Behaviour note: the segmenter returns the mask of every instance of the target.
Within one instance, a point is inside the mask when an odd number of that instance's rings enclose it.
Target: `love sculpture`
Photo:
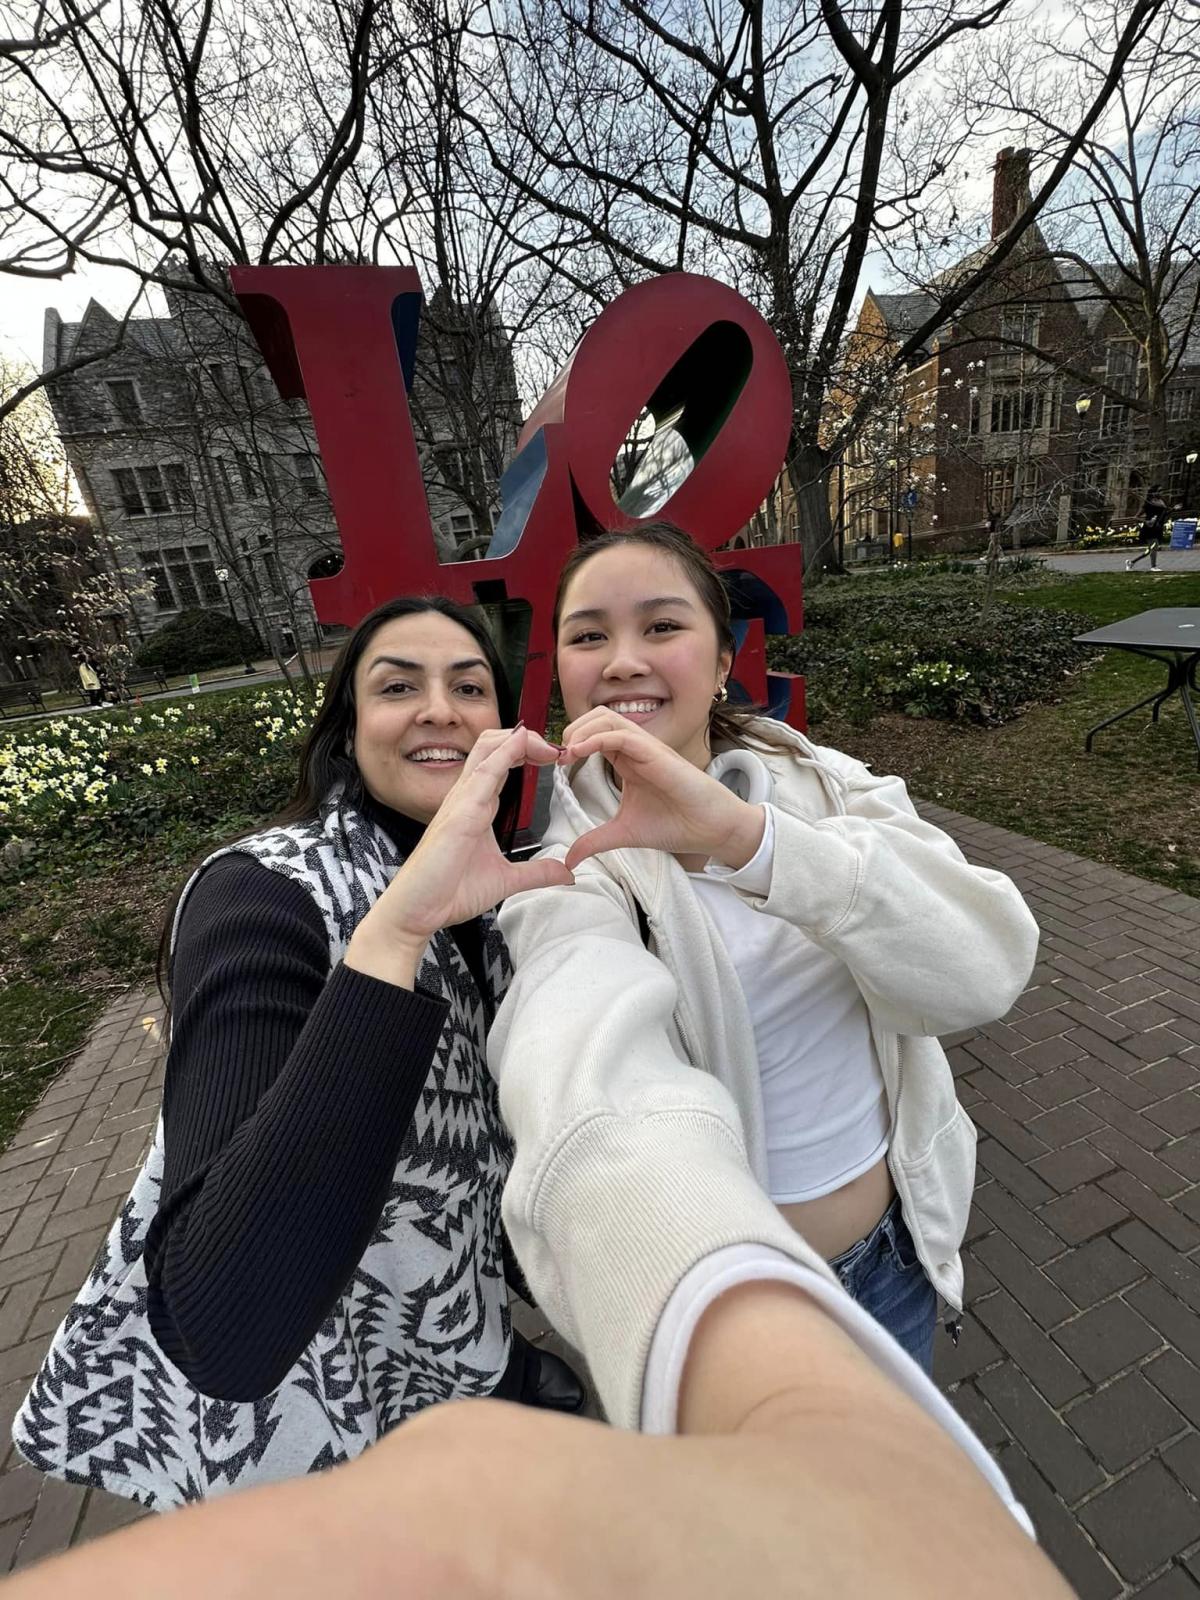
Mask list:
[[[402,592],[441,592],[464,603],[491,606],[522,602],[531,608],[520,711],[529,726],[545,728],[553,671],[552,603],[558,571],[576,540],[602,528],[629,529],[659,516],[677,522],[713,553],[729,589],[739,647],[730,692],[768,707],[773,715],[804,727],[803,680],[766,671],[765,635],[798,632],[802,622],[802,577],[799,545],[721,551],[766,499],[782,467],[791,428],[791,389],[786,364],[774,334],[750,304],[729,287],[692,274],[667,274],[625,291],[592,324],[525,424],[516,455],[501,479],[502,510],[486,559],[447,563],[438,559],[408,403],[414,373],[422,290],[414,268],[334,267],[232,267],[231,282],[281,396],[308,401],[342,546],[344,563],[338,575],[309,581],[318,620],[352,627],[376,605]],[[664,501],[639,471],[621,499],[614,498],[611,469],[643,409],[681,438],[694,465]]]

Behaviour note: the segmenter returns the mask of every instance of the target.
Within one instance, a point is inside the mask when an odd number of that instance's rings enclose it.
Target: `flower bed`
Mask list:
[[[234,808],[262,816],[282,805],[294,782],[296,747],[310,726],[321,692],[318,684],[315,697],[283,686],[266,689],[251,699],[243,693],[207,696],[99,716],[81,715],[29,724],[0,739],[0,843],[14,838],[34,842],[54,839],[65,831],[98,841],[148,837],[160,829],[216,823]]]
[[[1138,547],[1145,543],[1140,526],[1135,523],[1119,528],[1112,528],[1088,526],[1080,536],[1071,540],[1071,548],[1079,550]]]

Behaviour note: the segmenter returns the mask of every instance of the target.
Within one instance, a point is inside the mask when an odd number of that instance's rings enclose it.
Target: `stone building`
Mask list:
[[[1200,327],[1193,316],[1200,299],[1200,264],[1183,271],[1163,309],[1165,342],[1172,355],[1179,352],[1179,363],[1166,385],[1161,417],[1150,417],[1107,393],[1096,399],[1083,427],[1084,469],[1110,508],[1131,517],[1137,514],[1150,482],[1159,482],[1170,505],[1175,506],[1187,498],[1186,515],[1196,515],[1200,496],[1200,471],[1187,463],[1186,455],[1200,452]],[[1145,386],[1145,362],[1113,303],[1093,295],[1079,302],[1090,335],[1093,372],[1113,387],[1136,393]],[[1127,292],[1118,266],[1103,269],[1114,296]]]
[[[831,505],[850,554],[920,542],[948,549],[978,549],[997,525],[1014,545],[1064,539],[1073,525],[1120,523],[1137,517],[1150,481],[1169,482],[1180,497],[1186,485],[1186,456],[1200,440],[1200,348],[1187,348],[1165,395],[1165,432],[1118,395],[1146,393],[1140,348],[1090,275],[1058,264],[1036,225],[1027,231],[1000,273],[912,356],[902,377],[883,377],[890,358],[934,312],[953,281],[978,265],[982,251],[969,256],[921,290],[892,294],[868,291],[847,348],[846,369],[857,378],[836,401],[845,408],[865,392],[879,396],[872,416],[831,477]],[[1001,236],[1029,202],[1030,151],[1005,149],[996,158],[991,237]],[[1200,492],[1200,472],[1190,487]]]
[[[211,297],[167,293],[167,316],[130,319],[120,341],[118,319],[93,299],[79,322],[65,323],[52,308],[45,315],[43,370],[116,344],[116,352],[47,386],[66,451],[107,559],[125,594],[133,638],[145,637],[186,607],[224,607],[253,626],[264,646],[286,656],[345,631],[316,624],[307,581],[338,570],[340,545],[307,406],[281,399],[244,324]],[[498,478],[514,449],[521,418],[511,348],[496,320],[448,306],[435,295],[423,319],[411,410],[441,559],[480,554],[498,506]]]

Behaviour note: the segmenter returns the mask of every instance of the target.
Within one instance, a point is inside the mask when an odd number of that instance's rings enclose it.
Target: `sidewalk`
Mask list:
[[[992,1448],[1033,1516],[1045,1547],[1084,1600],[1135,1594],[1153,1600],[1200,1596],[1200,911],[1199,901],[950,812],[925,807],[975,861],[1007,871],[1023,888],[1043,928],[1042,954],[1029,988],[1006,1021],[947,1040],[961,1095],[980,1131],[978,1188],[967,1247],[968,1311],[959,1348],[938,1336],[938,1377],[958,1408]],[[157,1115],[162,1076],[156,995],[132,991],[110,1009],[73,1066],[53,1085],[0,1161],[0,1418],[4,1431],[133,1177]],[[140,1514],[128,1501],[40,1478],[0,1445],[0,1572],[111,1529]]]
[[[1052,544],[1029,546],[1019,551],[1005,550],[1002,559],[1005,563],[1016,557],[1031,557],[1058,571],[1075,576],[1101,572],[1124,572],[1126,560],[1141,553],[1141,546],[1105,550],[1079,551]],[[1172,550],[1164,545],[1159,549],[1158,572],[1169,575],[1200,573],[1200,546],[1187,550]],[[887,560],[848,564],[847,570],[851,575],[877,573],[888,568]],[[960,558],[975,561],[982,567],[983,558],[977,552]],[[1133,571],[1143,574],[1150,570],[1144,561]]]
[[[284,683],[284,675],[273,658],[264,658],[253,663],[255,670],[251,675],[231,667],[225,675],[201,681],[198,692],[185,683],[165,690],[140,693],[135,701],[123,701],[115,708],[109,704],[94,706],[77,702],[43,711],[32,708],[26,713],[15,715],[11,712],[0,721],[0,732],[5,726],[98,712],[103,714],[114,709],[130,709],[137,704],[153,704],[190,696],[196,692],[201,695],[234,688]],[[309,650],[308,655],[310,671],[317,674],[328,673],[341,647],[332,645],[318,652]],[[288,662],[293,684],[303,684],[303,676],[294,656]]]
[[[1065,573],[1076,575],[1097,572],[1122,572],[1128,559],[1139,554],[1144,547],[1135,547],[1119,550],[1074,552],[1061,550],[1053,546],[1032,548],[1028,553],[1045,558],[1049,566]],[[1158,557],[1158,570],[1165,574],[1200,573],[1200,546],[1187,550],[1173,550],[1164,545],[1160,547]],[[1143,561],[1133,571],[1143,574],[1149,570],[1147,562]]]

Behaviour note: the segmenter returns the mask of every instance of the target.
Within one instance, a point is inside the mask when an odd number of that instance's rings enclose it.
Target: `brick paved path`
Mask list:
[[[1025,892],[1043,927],[1043,953],[1029,989],[1006,1021],[947,1041],[961,1095],[980,1128],[979,1179],[967,1250],[968,1315],[958,1350],[938,1336],[938,1375],[961,1411],[996,1453],[1037,1522],[1044,1545],[1085,1600],[1135,1594],[1154,1600],[1200,1595],[1200,924],[1200,902],[939,808],[926,808],[974,860],[1010,872]],[[155,998],[139,991],[114,1004],[73,1066],[52,1086],[0,1162],[0,1438],[135,1172],[156,1117],[162,1077]],[[130,1502],[42,1479],[0,1448],[0,1572],[110,1529],[139,1515]]]

